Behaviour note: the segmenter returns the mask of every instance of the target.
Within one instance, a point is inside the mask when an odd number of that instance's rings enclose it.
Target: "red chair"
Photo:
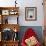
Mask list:
[[[26,45],[25,40],[33,36],[36,38],[38,42],[37,43],[35,46],[41,46],[40,42],[38,41],[37,36],[33,29],[32,28],[28,28],[24,35],[24,37],[22,39],[21,46],[27,46],[27,43]]]

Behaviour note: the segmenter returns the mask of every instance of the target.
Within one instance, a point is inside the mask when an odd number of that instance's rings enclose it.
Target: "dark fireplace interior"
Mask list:
[[[18,40],[18,32],[14,32],[13,30],[7,28],[3,30],[2,33],[2,39],[3,41],[7,41],[14,40],[12,41],[17,40]]]

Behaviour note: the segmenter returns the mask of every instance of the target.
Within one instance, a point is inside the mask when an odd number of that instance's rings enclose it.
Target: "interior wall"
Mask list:
[[[22,1],[18,0],[17,1],[18,4],[17,5],[19,8],[19,16],[20,14],[19,18],[19,22],[20,26],[44,26],[44,21],[43,23],[44,19],[44,17],[43,13],[44,15],[43,10],[43,5],[42,4],[43,0],[20,0]],[[25,7],[37,7],[37,20],[35,21],[26,21],[25,18]],[[13,6],[11,7],[15,6],[15,5],[14,1],[16,0],[8,0],[10,1],[6,0],[0,0],[0,7],[5,7],[3,6],[8,7]],[[13,20],[13,22],[14,22],[14,21]]]
[[[32,0],[28,1],[30,0],[26,0],[21,3],[20,13],[19,24],[23,26],[23,25],[26,26],[43,26],[44,22],[43,24],[43,16],[44,18],[43,11],[43,7],[42,2],[44,1],[40,0]],[[37,7],[37,21],[25,21],[25,7]],[[21,9],[22,9],[22,10],[21,11]],[[21,19],[20,20],[20,18],[21,18]]]

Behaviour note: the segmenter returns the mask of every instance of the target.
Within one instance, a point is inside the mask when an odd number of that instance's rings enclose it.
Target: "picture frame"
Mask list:
[[[25,20],[28,21],[36,21],[37,19],[37,8],[35,7],[25,7]]]
[[[9,10],[2,10],[2,15],[9,15]]]

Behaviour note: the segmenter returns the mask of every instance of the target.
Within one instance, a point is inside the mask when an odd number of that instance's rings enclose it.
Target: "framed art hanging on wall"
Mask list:
[[[35,7],[26,7],[25,10],[25,20],[29,21],[33,21],[37,20],[37,8]]]

